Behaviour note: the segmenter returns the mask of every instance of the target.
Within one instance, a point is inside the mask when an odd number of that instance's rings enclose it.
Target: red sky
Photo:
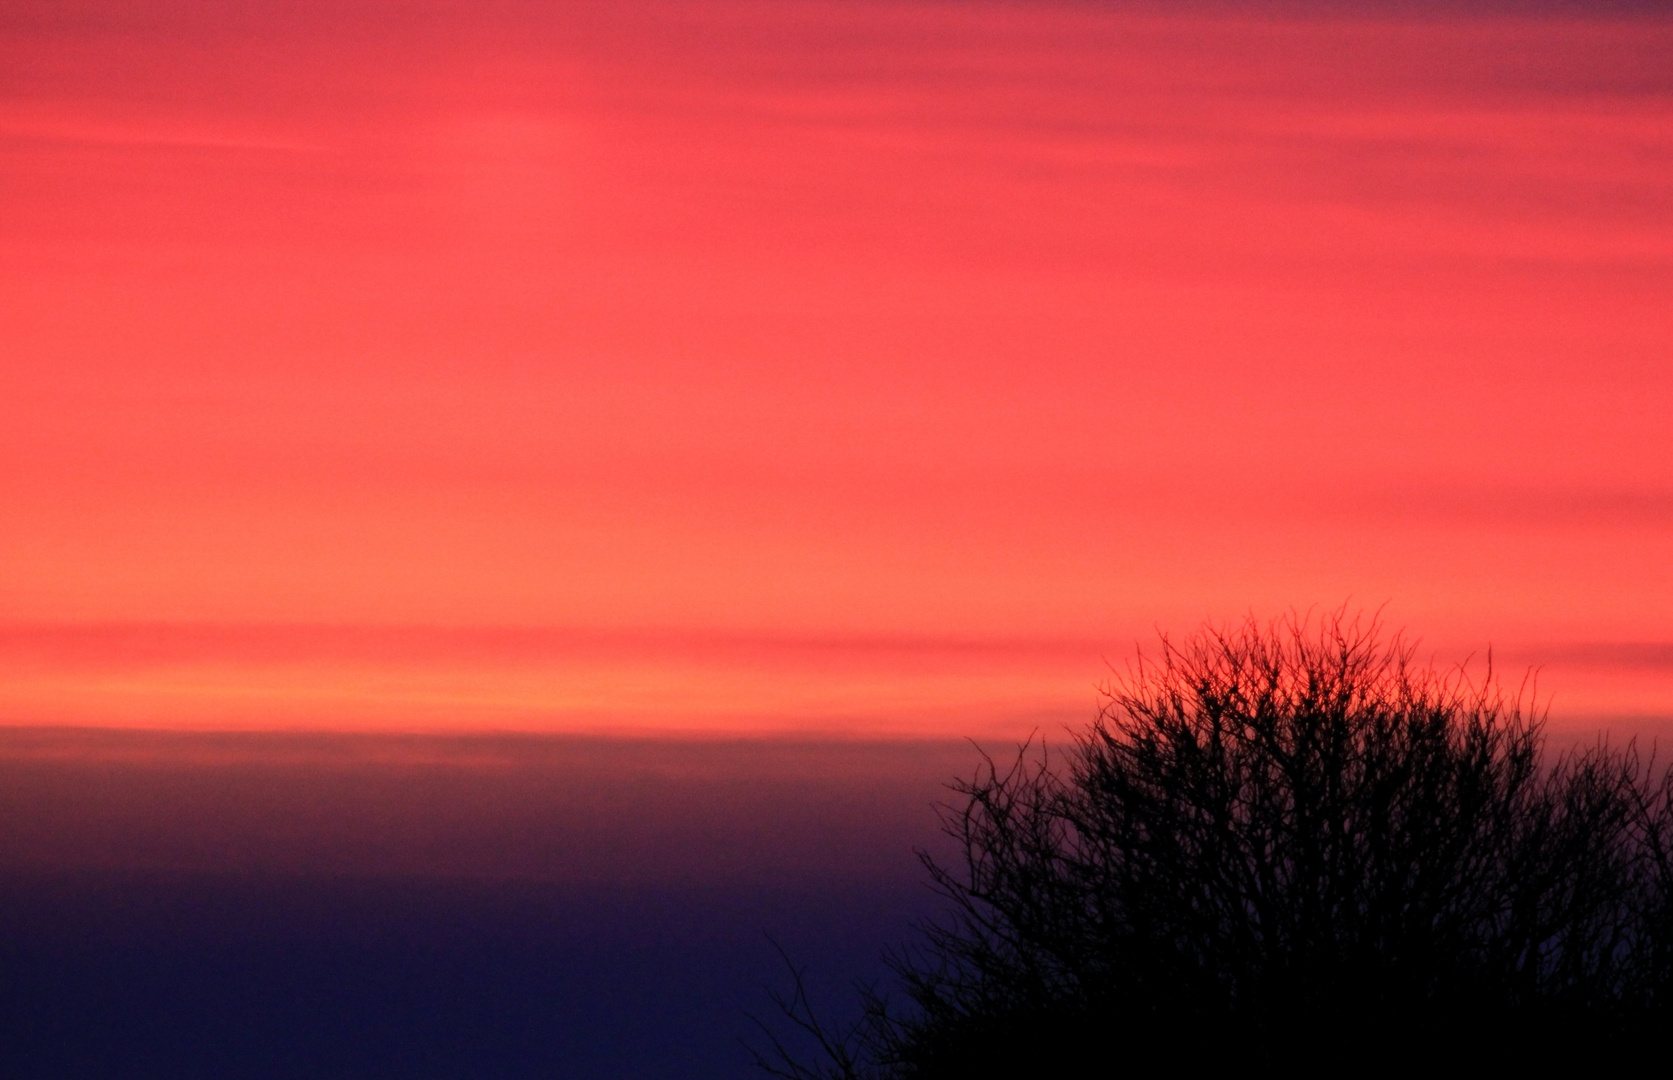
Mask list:
[[[719,2],[674,3],[6,3],[0,25],[0,722],[125,725],[986,732],[1088,716],[1104,665],[1158,628],[1346,602],[1376,608],[1447,656],[1490,644],[1514,666],[1540,662],[1559,718],[1673,718],[1673,19],[1639,13],[1382,6]]]

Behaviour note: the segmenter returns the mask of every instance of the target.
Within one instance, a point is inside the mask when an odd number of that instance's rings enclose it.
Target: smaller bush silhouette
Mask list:
[[[1673,953],[1671,770],[1657,779],[1630,744],[1546,756],[1541,719],[1488,677],[1482,685],[1415,665],[1412,645],[1340,613],[1313,627],[1299,620],[1202,633],[1136,665],[1109,690],[1104,711],[1061,762],[1026,746],[1005,769],[989,759],[942,820],[964,855],[954,866],[922,858],[948,912],[890,958],[898,996],[866,993],[862,1023],[835,1034],[818,1021],[800,987],[779,1003],[787,1019],[817,1039],[818,1061],[798,1061],[777,1038],[757,1062],[778,1077],[1088,1076],[1148,1062],[1290,1066],[1474,1060],[1499,1064],[1608,1056],[1667,1017]]]

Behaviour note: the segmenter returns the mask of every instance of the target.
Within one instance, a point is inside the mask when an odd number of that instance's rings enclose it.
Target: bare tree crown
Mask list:
[[[1668,1015],[1673,934],[1669,855],[1673,840],[1673,769],[1657,777],[1632,745],[1547,754],[1541,716],[1523,695],[1506,693],[1489,670],[1480,681],[1419,665],[1412,644],[1341,612],[1317,622],[1297,619],[1204,632],[1138,660],[1109,686],[1101,715],[1058,759],[1027,745],[1004,768],[988,758],[942,818],[963,857],[951,865],[923,858],[947,911],[891,957],[897,1000],[867,994],[863,1021],[839,1038],[817,1023],[798,996],[785,1012],[824,1040],[823,1062],[805,1065],[782,1053],[762,1063],[782,1077],[962,1077],[1047,1071],[1111,1057],[1290,1064],[1367,1051],[1418,1060],[1442,1047],[1500,1063],[1534,1037],[1545,1058],[1584,1046],[1591,1057]]]

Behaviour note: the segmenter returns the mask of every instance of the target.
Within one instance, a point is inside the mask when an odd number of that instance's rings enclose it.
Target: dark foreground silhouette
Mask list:
[[[862,1020],[835,1031],[814,1012],[799,977],[758,1048],[758,1065],[780,1077],[1095,1076],[1146,1063],[1318,1067],[1425,1063],[1597,1063],[1628,1056],[1668,1020],[1673,948],[1671,769],[1658,775],[1632,744],[1546,755],[1540,714],[1487,678],[1482,685],[1415,665],[1411,646],[1339,614],[1314,628],[1301,621],[1205,633],[1139,663],[1111,688],[1104,712],[1061,761],[1026,746],[1007,768],[987,761],[943,819],[963,858],[923,860],[948,910],[890,958],[894,987],[865,993]]]

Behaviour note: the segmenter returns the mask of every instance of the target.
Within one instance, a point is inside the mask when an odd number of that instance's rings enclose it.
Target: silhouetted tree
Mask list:
[[[1138,662],[1108,690],[1106,708],[1061,762],[1027,746],[1003,769],[989,759],[942,818],[963,857],[952,866],[921,856],[948,912],[889,960],[903,1001],[867,991],[862,1022],[835,1034],[813,1015],[799,978],[780,1010],[819,1042],[820,1060],[801,1063],[774,1038],[757,1062],[779,1077],[1094,1076],[1139,1062],[1305,1066],[1474,1058],[1504,1064],[1521,1058],[1607,1055],[1667,1017],[1673,965],[1673,770],[1657,778],[1630,743],[1545,755],[1541,716],[1487,677],[1482,684],[1415,665],[1412,646],[1340,613],[1311,628],[1303,619],[1204,633]]]

